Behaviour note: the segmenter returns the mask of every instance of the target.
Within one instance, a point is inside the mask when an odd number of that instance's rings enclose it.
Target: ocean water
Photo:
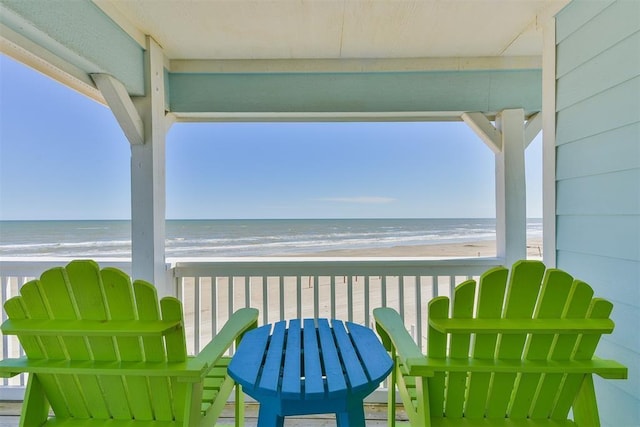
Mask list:
[[[342,249],[361,249],[462,242],[495,239],[496,219],[279,219],[275,220],[168,220],[166,224],[166,257],[268,256],[310,253]],[[130,221],[0,221],[0,257],[110,257],[127,258],[131,256]],[[542,221],[538,219],[529,219],[526,233],[532,237],[542,237]]]

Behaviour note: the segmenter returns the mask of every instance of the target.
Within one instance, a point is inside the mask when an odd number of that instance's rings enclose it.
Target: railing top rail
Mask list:
[[[471,258],[437,259],[430,258],[350,257],[270,257],[246,258],[209,258],[205,260],[179,261],[173,263],[176,277],[211,275],[212,271],[217,275],[236,275],[277,276],[290,275],[294,276],[335,275],[468,275],[479,274],[492,267],[503,264],[503,260],[496,258]]]
[[[0,276],[27,277],[39,277],[45,271],[52,268],[64,266],[75,258],[2,258],[0,261]],[[131,274],[131,260],[96,258],[101,267],[115,267]]]
[[[478,275],[492,267],[504,264],[504,260],[497,258],[457,258],[441,259],[417,257],[317,257],[235,257],[171,259],[167,263],[167,269],[173,269],[175,277],[216,275],[221,276],[273,276],[358,275],[362,276],[373,275],[401,276],[422,275]],[[0,276],[38,277],[43,271],[53,267],[66,265],[72,259],[66,258],[44,259],[4,258],[0,260]],[[111,266],[119,268],[127,272],[131,272],[131,261],[124,259],[102,259],[95,259],[103,266]]]

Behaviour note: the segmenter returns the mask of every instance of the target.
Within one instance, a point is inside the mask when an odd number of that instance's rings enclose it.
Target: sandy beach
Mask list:
[[[480,241],[425,245],[397,246],[385,248],[376,248],[348,250],[339,250],[319,252],[310,254],[304,254],[304,256],[357,257],[427,257],[431,258],[486,257],[496,257],[496,242],[492,240]],[[528,239],[527,244],[527,258],[532,259],[542,259],[542,239],[538,237]],[[290,254],[294,256],[297,254]]]

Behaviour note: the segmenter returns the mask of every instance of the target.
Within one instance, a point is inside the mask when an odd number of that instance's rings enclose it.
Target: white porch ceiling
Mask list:
[[[168,60],[291,59],[364,59],[540,56],[542,49],[542,24],[567,4],[569,0],[294,0],[257,1],[249,0],[93,0],[99,7],[140,43],[144,44],[144,34],[150,34],[162,46]]]
[[[458,120],[463,112],[476,111],[491,116],[506,108],[523,108],[528,116],[541,110],[541,76],[544,28],[570,0],[146,0],[0,0],[0,50],[100,101],[104,101],[89,75],[106,73],[118,80],[132,97],[144,95],[144,55],[149,35],[162,49],[166,85],[165,107],[180,120],[254,120],[401,119],[414,120],[429,117]]]

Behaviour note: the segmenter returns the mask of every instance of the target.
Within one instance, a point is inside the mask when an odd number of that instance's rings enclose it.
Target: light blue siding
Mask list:
[[[638,237],[640,233],[640,217],[636,215],[572,215],[557,215],[557,251],[568,251],[596,255],[600,255],[634,261],[640,261],[640,241]],[[580,194],[586,194],[593,190],[585,187]],[[608,190],[615,193],[616,189],[612,188]]]
[[[584,1],[569,3],[562,12],[561,17],[562,21],[562,25],[558,26],[556,30],[556,39],[558,43],[574,33],[581,27],[591,20],[595,16],[610,5],[616,1],[614,0],[604,0],[600,1]]]
[[[556,107],[561,110],[592,96],[640,75],[640,55],[628,55],[633,51],[640,52],[640,30],[605,51],[586,62],[581,66],[559,80],[557,87],[558,100],[563,103]],[[591,82],[588,87],[583,86],[585,81]],[[611,64],[616,64],[616,67],[611,67]]]
[[[557,127],[556,132],[557,144],[563,144],[635,123],[639,122],[640,100],[640,76],[587,98],[583,101],[557,112]],[[585,81],[583,83],[587,88],[589,83]]]
[[[640,0],[574,0],[558,14],[556,22],[557,64],[556,182],[557,265],[593,286],[597,296],[609,299],[614,303],[613,319],[616,323],[614,334],[603,338],[597,352],[599,356],[618,360],[629,367],[629,379],[625,381],[596,381],[596,389],[603,426],[640,426],[640,281]]]
[[[631,305],[636,310],[640,309],[640,271],[640,262],[608,257],[600,255],[592,255],[578,252],[561,251],[557,261],[565,269],[573,273],[575,277],[596,287],[597,295],[611,301],[615,304],[624,303]]]
[[[592,18],[589,22],[577,29],[558,44],[557,53],[557,76],[561,77],[630,36],[632,34],[640,30],[640,1],[634,1],[622,0],[614,2]],[[571,11],[564,10],[559,17]],[[578,0],[578,3],[587,1]],[[598,0],[593,0],[596,4]]]
[[[604,426],[619,427],[638,427],[637,419],[640,419],[640,407],[638,404],[637,393],[631,394],[620,392],[610,380],[603,380],[596,376],[595,381],[596,394],[599,404],[599,414]],[[608,423],[607,420],[615,420],[614,424]]]
[[[557,183],[557,215],[570,215],[640,215],[640,192],[637,185],[640,181],[640,169],[632,169],[626,171],[562,180]]]
[[[629,125],[606,132],[593,135],[572,143],[563,144],[557,148],[556,160],[557,164],[557,179],[562,180],[572,178],[640,168],[640,146],[637,142],[637,137],[640,133],[640,123],[634,123]]]

